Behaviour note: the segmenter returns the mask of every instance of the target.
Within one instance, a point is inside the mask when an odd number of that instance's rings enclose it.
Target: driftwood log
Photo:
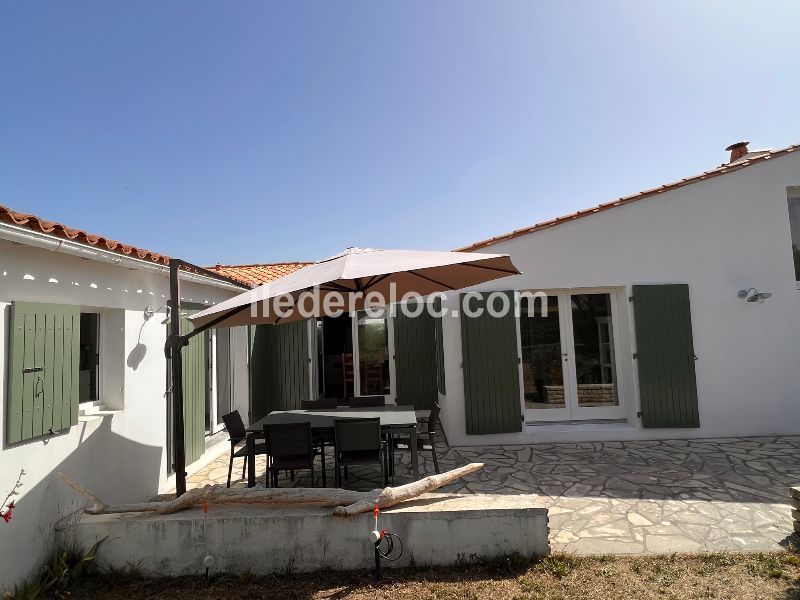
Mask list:
[[[94,494],[61,472],[56,473],[69,487],[89,500],[89,505],[83,509],[88,515],[136,512],[162,514],[168,514],[203,505],[269,505],[273,506],[304,505],[326,507],[334,507],[333,516],[352,516],[372,510],[376,505],[380,508],[387,508],[447,485],[464,476],[482,470],[484,463],[470,463],[468,465],[397,487],[386,487],[365,492],[324,488],[228,488],[222,485],[208,485],[190,490],[176,500],[115,505],[107,505]]]

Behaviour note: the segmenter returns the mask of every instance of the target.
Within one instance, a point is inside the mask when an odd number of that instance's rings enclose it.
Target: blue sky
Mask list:
[[[448,249],[714,167],[727,159],[724,146],[744,138],[753,148],[778,147],[800,142],[797,26],[800,3],[736,1],[614,1],[528,2],[490,1],[316,2],[4,1],[0,11],[0,204],[202,264],[319,259],[350,245],[392,248]]]

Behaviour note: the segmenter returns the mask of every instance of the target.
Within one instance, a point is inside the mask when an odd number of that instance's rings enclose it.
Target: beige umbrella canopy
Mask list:
[[[300,269],[286,276],[234,297],[188,317],[197,329],[211,327],[228,327],[252,324],[271,324],[288,322],[310,317],[340,314],[342,310],[358,310],[366,306],[384,305],[400,300],[409,292],[425,296],[438,292],[448,292],[519,273],[508,255],[433,251],[387,250],[349,248],[340,254]]]

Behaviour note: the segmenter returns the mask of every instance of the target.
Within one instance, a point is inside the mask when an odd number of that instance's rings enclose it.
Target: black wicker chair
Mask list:
[[[349,405],[351,408],[370,407],[378,407],[385,406],[385,397],[382,395],[373,395],[369,396],[357,396],[349,398]]]
[[[380,419],[376,418],[347,418],[334,420],[335,460],[335,487],[341,487],[341,478],[340,469],[356,465],[378,465],[383,475],[384,485],[388,485],[388,472],[386,466],[386,447],[381,436],[381,430]]]
[[[301,404],[302,409],[307,410],[315,410],[313,409],[325,410],[336,409],[338,406],[338,398],[319,398],[315,400],[303,400]]]
[[[294,480],[294,470],[309,469],[311,472],[312,486],[314,474],[314,459],[316,454],[312,439],[311,423],[293,423],[264,425],[264,432],[267,442],[267,448],[270,460],[267,470],[265,484],[269,486],[271,477],[271,483],[274,487],[278,487],[278,471],[287,470],[291,473],[291,479]],[[325,484],[324,452],[322,458],[322,471],[323,487]]]
[[[237,450],[236,446],[241,442],[245,442],[247,435],[243,421],[238,410],[237,410],[223,416],[222,418],[228,433],[231,445],[228,476],[227,479],[227,487],[230,487],[231,481],[232,470],[234,458],[243,457],[244,459],[242,479],[246,477],[247,463],[247,449],[246,444]],[[255,451],[256,455],[262,455],[267,454],[266,443],[255,443]]]
[[[435,438],[437,434],[437,425],[439,417],[440,409],[438,402],[434,402],[428,419],[426,428],[422,431],[418,431],[417,436],[417,447],[418,451],[431,451],[435,472],[440,473],[435,443]],[[398,434],[392,437],[392,445],[390,450],[392,466],[394,465],[394,453],[400,451],[410,451],[411,445],[410,435]]]

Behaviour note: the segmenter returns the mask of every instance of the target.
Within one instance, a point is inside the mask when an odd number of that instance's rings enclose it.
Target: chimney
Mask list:
[[[742,141],[729,145],[725,150],[730,152],[730,158],[729,163],[733,163],[748,154],[748,141]]]

